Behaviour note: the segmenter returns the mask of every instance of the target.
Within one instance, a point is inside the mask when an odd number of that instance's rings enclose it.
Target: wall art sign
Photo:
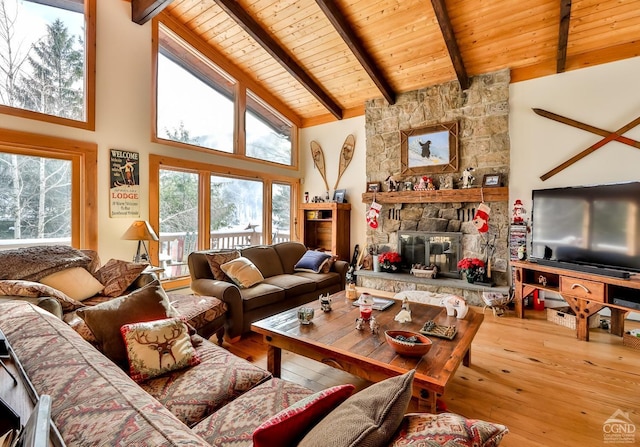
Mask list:
[[[400,131],[402,174],[420,175],[428,173],[458,172],[458,121],[437,124],[425,127]]]
[[[140,217],[140,212],[139,157],[139,153],[130,151],[115,149],[110,149],[110,217],[115,218],[123,218]]]

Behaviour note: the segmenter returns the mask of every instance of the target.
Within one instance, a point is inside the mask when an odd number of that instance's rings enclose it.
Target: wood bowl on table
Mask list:
[[[399,355],[411,357],[421,357],[427,353],[432,347],[432,343],[429,338],[419,333],[409,331],[397,330],[389,330],[385,332],[386,341]]]

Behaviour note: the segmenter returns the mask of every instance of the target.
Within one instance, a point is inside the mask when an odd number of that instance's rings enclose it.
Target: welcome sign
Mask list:
[[[139,171],[140,167],[139,162],[139,153],[129,151],[114,149],[110,149],[110,217],[121,218],[140,217]]]

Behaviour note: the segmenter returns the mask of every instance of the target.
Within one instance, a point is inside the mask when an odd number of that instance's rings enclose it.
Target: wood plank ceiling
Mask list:
[[[392,103],[397,94],[457,79],[465,89],[473,76],[507,68],[511,69],[512,82],[520,81],[632,57],[640,55],[640,9],[638,0],[299,0],[132,0],[132,19],[142,24],[161,11],[183,25],[232,62],[249,77],[262,85],[298,116],[297,120],[305,126],[362,114],[365,100],[381,97]]]

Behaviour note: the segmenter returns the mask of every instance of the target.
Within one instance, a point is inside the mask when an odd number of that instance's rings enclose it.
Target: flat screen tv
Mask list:
[[[548,264],[608,275],[628,277],[628,272],[640,272],[640,182],[533,190],[532,195],[532,245],[530,253],[531,260]]]

